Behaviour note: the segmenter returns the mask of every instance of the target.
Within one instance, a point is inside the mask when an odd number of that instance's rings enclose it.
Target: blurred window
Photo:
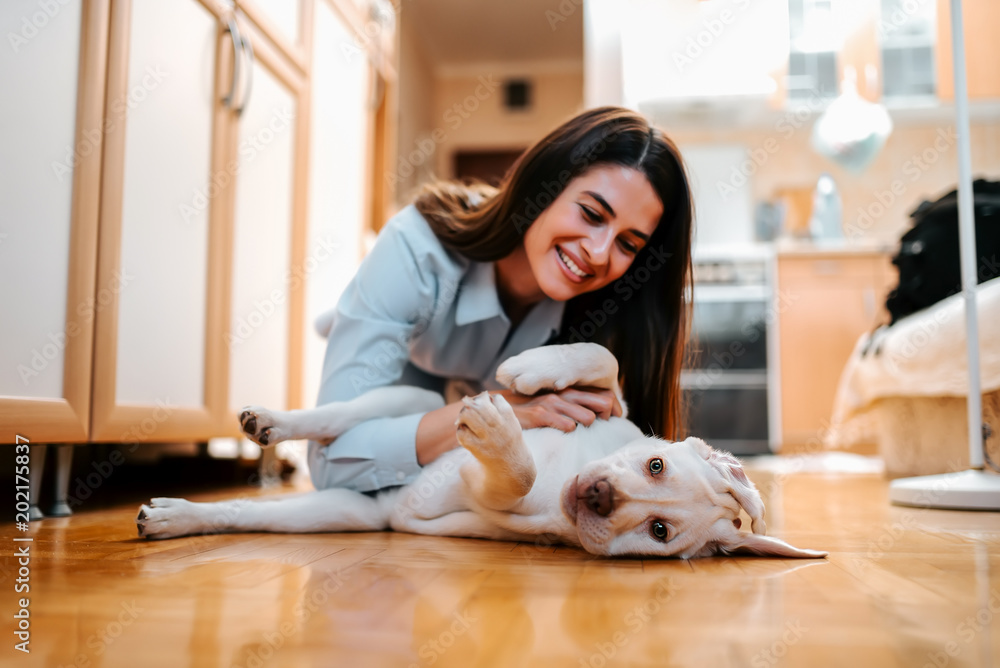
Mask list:
[[[789,100],[802,100],[816,97],[823,98],[834,98],[838,93],[837,54],[840,44],[836,31],[829,30],[833,22],[831,0],[789,0],[790,53],[789,58],[789,74],[786,86]]]
[[[878,30],[882,63],[883,97],[888,98],[903,98],[933,96],[936,90],[934,56],[934,47],[936,24],[936,2],[912,0],[881,0],[881,12]]]

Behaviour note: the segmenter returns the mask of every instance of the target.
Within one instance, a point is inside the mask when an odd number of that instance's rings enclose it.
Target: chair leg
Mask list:
[[[33,445],[29,447],[30,461],[29,491],[31,504],[29,511],[29,520],[32,521],[44,519],[45,516],[39,508],[38,503],[40,497],[41,483],[43,475],[47,449],[47,445]]]
[[[72,515],[72,511],[67,502],[68,496],[68,490],[74,447],[71,443],[58,446],[57,452],[56,487],[55,498],[48,514],[54,517],[64,517]]]

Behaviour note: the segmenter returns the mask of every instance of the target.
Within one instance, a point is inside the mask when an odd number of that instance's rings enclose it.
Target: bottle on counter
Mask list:
[[[842,240],[844,236],[842,225],[842,202],[835,181],[829,173],[824,172],[819,178],[814,191],[812,213],[809,223],[810,233],[813,239],[819,241]]]

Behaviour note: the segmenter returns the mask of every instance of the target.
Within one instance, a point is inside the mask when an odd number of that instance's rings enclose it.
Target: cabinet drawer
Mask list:
[[[870,285],[873,281],[880,282],[889,264],[888,257],[880,255],[839,257],[827,256],[800,258],[779,258],[778,264],[779,284],[800,286],[805,285],[821,287],[825,285],[843,285],[844,282]]]

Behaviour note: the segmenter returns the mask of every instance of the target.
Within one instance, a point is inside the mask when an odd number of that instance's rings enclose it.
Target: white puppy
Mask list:
[[[483,393],[465,401],[457,423],[457,437],[463,448],[449,452],[424,468],[415,483],[369,496],[344,489],[330,489],[275,500],[193,503],[180,499],[155,499],[141,508],[136,521],[141,537],[168,538],[192,534],[241,531],[324,532],[395,530],[423,534],[531,541],[544,534],[599,555],[677,556],[684,558],[737,553],[784,557],[819,558],[827,553],[796,548],[778,539],[766,537],[762,499],[736,459],[693,437],[677,444],[646,436],[624,417],[599,420],[568,433],[547,427],[524,431],[504,397]],[[409,386],[376,389],[354,400],[306,410],[281,412],[249,407],[240,417],[245,432],[262,446],[302,437],[327,442],[356,424],[371,418],[427,411],[444,405],[440,395]],[[524,395],[576,385],[612,389],[620,399],[617,360],[602,346],[586,343],[532,349],[506,361],[498,370],[497,381]],[[752,533],[739,531],[741,508],[751,517]]]

